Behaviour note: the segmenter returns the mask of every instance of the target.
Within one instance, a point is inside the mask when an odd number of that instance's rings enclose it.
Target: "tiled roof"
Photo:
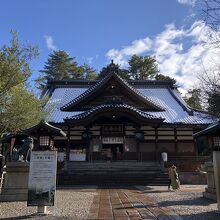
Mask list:
[[[203,136],[201,135],[211,134],[215,132],[220,130],[220,120],[212,124],[205,129],[201,131],[194,134],[193,136],[196,137]]]
[[[121,110],[127,110],[132,111],[136,113],[142,117],[148,119],[156,119],[165,120],[160,117],[157,117],[140,110],[134,107],[130,106],[126,104],[104,104],[95,107],[89,110],[79,114],[72,116],[66,118],[69,119],[81,119],[86,117],[98,111],[101,111],[107,109],[112,109],[116,110],[116,111],[120,109]]]
[[[36,125],[32,127],[22,131],[23,134],[25,134],[33,136],[37,136],[37,131],[42,129],[46,129],[48,131],[54,134],[61,136],[66,136],[66,133],[59,128],[54,126],[53,126],[47,122],[46,121],[42,121],[40,122]]]
[[[151,85],[149,82],[145,85],[137,86],[135,89],[143,96],[165,109],[165,111],[152,112],[150,111],[145,111],[145,113],[160,118],[160,117],[165,119],[164,122],[174,124],[178,123],[183,124],[210,124],[214,122],[213,119],[209,118],[207,114],[197,111],[191,110],[181,98],[176,90],[166,86],[159,86],[153,83]],[[72,85],[64,87],[56,87],[52,93],[50,97],[48,102],[45,107],[50,113],[47,120],[50,122],[59,123],[63,123],[65,118],[74,116],[84,113],[84,111],[66,112],[60,110],[60,107],[63,106],[75,98],[80,96],[84,92],[89,90],[87,86],[77,87]]]
[[[151,106],[152,106],[157,109],[163,111],[161,110],[165,110],[157,103],[156,103],[152,100],[148,99],[148,97],[142,95],[142,93],[141,93],[122,78],[117,74],[113,72],[113,73],[107,75],[102,79],[92,86],[87,90],[80,95],[64,105],[64,106],[61,107],[61,110],[65,111],[67,110],[68,112],[69,107],[74,105],[77,103],[78,103],[95,92],[100,88],[105,85],[111,77],[113,77],[120,81],[122,84],[126,85],[127,89],[131,91],[135,94],[136,94],[142,98]]]

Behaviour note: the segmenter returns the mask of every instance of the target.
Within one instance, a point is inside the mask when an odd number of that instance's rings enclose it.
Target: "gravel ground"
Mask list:
[[[56,196],[56,208],[50,206],[48,209],[50,213],[48,216],[36,216],[37,207],[27,207],[26,202],[0,202],[0,219],[16,220],[21,219],[55,219],[59,220],[64,219],[72,219],[77,220],[86,219],[89,213],[89,210],[92,203],[93,199],[96,194],[96,189],[92,189],[83,187],[82,189],[77,188],[71,189],[58,189]]]
[[[77,187],[70,189],[58,189],[56,199],[56,208],[52,207],[47,209],[50,211],[50,215],[46,216],[36,216],[37,207],[27,207],[25,202],[4,202],[0,203],[0,219],[10,220],[29,219],[43,219],[47,220],[51,219],[55,219],[59,220],[63,219],[86,220],[88,215],[90,207],[93,201],[94,196],[98,193],[94,187],[83,186],[85,187]],[[202,197],[202,193],[204,190],[205,186],[187,185],[182,185],[180,191],[173,191],[169,192],[165,186],[137,186],[145,195],[149,197],[154,199],[157,203],[159,207],[165,207],[173,210],[177,214],[181,216],[183,220],[220,220],[220,212],[217,211],[217,203],[215,203],[211,200],[206,199]]]
[[[212,200],[206,199],[202,197],[202,193],[205,189],[206,186],[196,185],[182,185],[180,191],[173,191],[169,192],[165,186],[152,186],[148,187],[138,186],[136,187],[144,191],[144,194],[156,200],[159,207],[165,207],[171,209],[183,218],[183,220],[220,220],[220,213],[217,209],[217,203],[213,202]]]

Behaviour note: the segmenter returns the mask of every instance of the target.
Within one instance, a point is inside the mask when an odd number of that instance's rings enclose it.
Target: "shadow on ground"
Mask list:
[[[209,211],[211,212],[206,212],[194,214],[186,215],[179,215],[185,220],[198,220],[196,219],[203,220],[219,220],[220,218],[220,212],[218,211]]]
[[[202,197],[197,197],[199,198],[189,199],[185,199],[173,201],[164,201],[158,202],[158,205],[161,206],[165,207],[172,206],[178,206],[185,205],[190,206],[188,205],[204,206],[208,206],[208,205],[216,203],[212,200],[207,199]]]
[[[30,214],[28,215],[19,216],[15,217],[1,218],[1,220],[23,220],[27,219],[38,220],[42,219],[43,220],[70,220],[75,218],[69,217],[64,217],[60,216],[60,217],[48,215],[47,216],[43,215],[34,214]]]

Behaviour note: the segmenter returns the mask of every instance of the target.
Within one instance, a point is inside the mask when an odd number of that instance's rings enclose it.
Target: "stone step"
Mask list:
[[[125,164],[121,162],[122,163],[98,163],[78,162],[69,162],[67,165],[68,170],[80,170],[90,169],[88,170],[95,169],[104,169],[102,170],[109,169],[128,169],[132,170],[139,169],[145,170],[143,169],[150,170],[161,169],[160,165],[159,164],[154,162],[155,163],[125,163]]]
[[[121,184],[131,184],[136,185],[140,184],[149,185],[149,184],[154,185],[168,185],[169,181],[165,179],[161,180],[163,179],[136,179],[138,178],[132,179],[124,179],[114,178],[116,179],[98,178],[96,177],[95,179],[87,178],[88,179],[82,178],[77,178],[69,180],[61,179],[63,180],[58,181],[58,185],[88,185],[97,184],[95,185],[106,184],[114,183]]]
[[[139,184],[164,185],[168,185],[168,175],[161,172],[161,168],[158,162],[153,161],[145,162],[128,161],[104,162],[97,162],[68,162],[67,167],[67,171],[64,172],[58,175],[58,184],[61,185],[69,185],[67,186],[81,184],[83,185],[86,184],[94,184],[98,185],[107,184]]]
[[[123,174],[118,172],[112,173],[105,174],[107,173],[105,172],[89,172],[79,173],[81,172],[76,173],[70,172],[69,174],[70,176],[74,176],[79,175],[79,176],[90,175],[90,176],[95,175],[93,176],[98,175],[103,175],[110,176],[115,175],[119,176],[123,175],[128,176],[143,176],[154,175],[157,173],[153,172],[147,172],[149,173],[143,172],[137,172],[129,173],[131,172],[123,173]]]
[[[134,166],[153,166],[159,164],[156,162],[151,163],[145,162],[134,162],[130,163],[124,162],[126,163],[120,162],[121,163],[117,162],[68,162],[68,165],[72,165],[73,166],[78,165],[85,166],[89,165],[89,166],[93,165],[110,166],[131,166],[129,165]]]
[[[159,175],[161,174],[151,173],[119,173],[114,173],[113,175],[110,173],[107,174],[102,172],[98,173],[91,173],[87,172],[89,173],[74,173],[76,174],[71,173],[67,175],[58,175],[63,177],[61,178],[73,178],[78,176],[81,177],[87,177],[94,178],[99,176],[104,178],[105,177],[116,178],[114,177],[121,178],[135,178],[133,177],[142,178],[149,178],[153,177],[155,178],[156,176],[162,178],[168,178],[167,176]]]
[[[154,185],[168,185],[169,181],[168,179],[168,175],[163,173],[157,173],[145,175],[135,173],[131,174],[124,174],[122,173],[115,175],[110,174],[106,173],[93,174],[89,173],[90,174],[63,174],[59,176],[58,177],[58,184],[61,185],[72,185],[83,184],[81,185],[88,184],[94,184],[98,185],[103,184],[134,184],[139,185],[137,184]]]
[[[158,172],[156,171],[160,171],[162,170],[158,168],[144,169],[130,168],[124,169],[126,168],[99,168],[101,169],[97,168],[86,168],[84,169],[80,168],[77,168],[73,169],[68,169],[69,173],[71,171],[75,172],[80,171],[78,172],[94,171],[104,171],[109,172],[107,171],[112,172],[110,171],[114,172],[117,171],[124,172],[128,171],[129,172],[139,171],[144,172],[153,171]]]

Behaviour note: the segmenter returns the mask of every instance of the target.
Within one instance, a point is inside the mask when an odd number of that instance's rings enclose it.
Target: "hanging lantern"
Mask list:
[[[82,135],[82,139],[86,139],[87,140],[92,138],[92,133],[88,130],[87,130],[83,132]]]
[[[144,132],[142,131],[136,131],[135,134],[136,139],[141,140],[145,139],[144,138]]]

